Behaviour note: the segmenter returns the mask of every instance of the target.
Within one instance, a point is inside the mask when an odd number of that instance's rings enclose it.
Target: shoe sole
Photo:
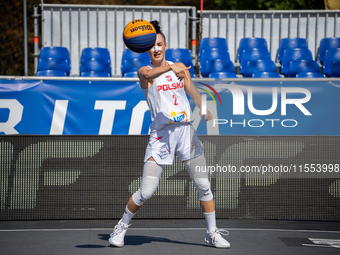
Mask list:
[[[204,238],[205,242],[210,245],[214,246],[217,248],[221,248],[222,250],[222,248],[226,249],[230,248],[230,244],[229,246],[217,246],[219,245],[216,246],[216,244],[212,244],[208,239]]]
[[[111,240],[109,240],[109,242],[112,246],[119,247],[120,248],[124,246],[124,243],[116,243]]]

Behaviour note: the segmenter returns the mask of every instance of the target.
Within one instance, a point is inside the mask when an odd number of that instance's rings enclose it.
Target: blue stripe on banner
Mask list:
[[[0,80],[0,134],[79,135],[93,135],[128,134],[133,135],[148,134],[151,117],[143,94],[138,82],[128,81],[93,81],[61,80],[35,81],[13,80]],[[222,103],[214,104],[213,99],[207,94],[207,108],[213,115],[213,121],[205,122],[199,116],[199,111],[191,101],[193,124],[197,129],[198,134],[221,135],[327,135],[335,136],[340,134],[340,82],[320,81],[290,81],[239,81],[231,83],[219,81],[205,82],[216,90],[221,99]],[[197,87],[202,86],[199,82],[195,82]],[[206,92],[199,90],[201,94]]]

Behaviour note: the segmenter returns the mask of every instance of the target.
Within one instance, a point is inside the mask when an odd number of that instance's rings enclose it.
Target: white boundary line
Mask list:
[[[72,228],[74,229],[4,229],[0,230],[0,232],[37,232],[68,231],[112,231],[113,228],[76,228],[78,229]],[[264,231],[285,232],[296,232],[317,233],[323,233],[340,234],[340,231],[336,231],[316,230],[300,230],[278,229],[267,229],[247,228],[228,228],[229,231]],[[130,232],[131,230],[144,231],[189,231],[200,230],[204,230],[207,228],[130,228]]]

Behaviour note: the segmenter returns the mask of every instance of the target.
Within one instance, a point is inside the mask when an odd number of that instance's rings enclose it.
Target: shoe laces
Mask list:
[[[123,231],[128,229],[131,224],[129,225],[127,225],[123,223],[119,222],[115,227],[113,233],[112,232],[110,236],[115,236],[121,234]]]
[[[217,238],[219,234],[221,238],[222,238],[221,234],[222,235],[226,236],[229,235],[229,231],[225,230],[226,229],[221,229],[215,228],[210,234],[212,241],[213,245],[216,241],[216,236]]]

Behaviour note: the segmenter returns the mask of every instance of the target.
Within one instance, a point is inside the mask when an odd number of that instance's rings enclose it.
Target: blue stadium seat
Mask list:
[[[296,76],[296,78],[324,78],[326,77],[325,74],[319,72],[317,73],[311,72],[308,72],[304,73],[298,73]]]
[[[124,77],[138,78],[138,76],[137,71],[133,72],[128,72],[124,73],[123,77]]]
[[[289,66],[292,61],[297,60],[302,60],[300,59],[309,60],[313,60],[312,54],[310,50],[308,49],[295,48],[293,49],[289,49],[285,50],[283,58],[282,63],[281,73],[285,75],[286,77],[288,74]]]
[[[317,59],[323,66],[326,52],[328,49],[336,48],[340,48],[340,38],[338,37],[333,37],[329,38],[325,38],[321,39],[318,50]]]
[[[242,38],[240,41],[238,51],[237,59],[241,62],[242,60],[243,51],[250,48],[264,48],[268,50],[267,42],[266,42],[265,38],[261,38],[251,37],[249,38]]]
[[[129,59],[148,59],[150,63],[151,60],[149,54],[147,52],[141,53],[136,53],[128,49],[125,49],[123,52],[122,58],[122,62],[121,62],[122,64],[124,60]]]
[[[285,50],[289,49],[300,48],[304,49],[308,49],[308,43],[306,39],[304,38],[282,38],[280,41],[277,56],[277,60],[281,63],[282,63],[283,57]]]
[[[111,60],[109,50],[105,48],[84,48],[82,51],[81,55],[80,66],[80,76],[84,76],[81,74],[84,72],[89,72],[93,71],[95,75],[104,75],[99,77],[103,77],[108,77],[108,75],[103,73],[109,73],[109,77],[111,76]],[[86,73],[85,75],[92,74],[90,73]],[[98,77],[99,76],[92,76],[94,77]]]
[[[213,59],[215,60],[209,60],[205,61],[205,65],[203,71],[201,73],[203,77],[208,77],[210,73],[217,73],[222,72],[235,73],[235,68],[233,63],[229,60]]]
[[[209,74],[209,78],[237,78],[237,74],[233,72],[217,72],[215,73],[211,73]]]
[[[69,63],[66,59],[59,58],[55,58],[49,57],[51,58],[40,58],[38,62],[38,64],[37,71],[50,70],[57,70],[65,72],[68,76],[70,72],[70,68]]]
[[[256,60],[260,59],[265,60],[271,60],[271,56],[267,48],[251,48],[244,50],[241,62],[240,68],[240,72],[243,74],[245,73],[248,61]]]
[[[71,68],[71,64],[70,55],[68,49],[64,47],[54,46],[50,46],[52,47],[44,47],[40,50],[40,54],[39,58],[43,59],[44,58],[51,58],[66,59],[68,62],[70,66],[70,70]]]
[[[252,60],[247,62],[247,66],[245,71],[244,73],[244,77],[252,77],[253,74],[259,72],[277,72],[277,71],[275,63],[271,60],[264,60],[258,59],[260,60]]]
[[[333,62],[339,60],[340,60],[340,48],[333,48],[328,50],[327,49],[326,53],[323,66],[323,73],[327,76],[331,76]]]
[[[137,72],[140,67],[150,64],[151,60],[149,55],[147,52],[141,53],[136,53],[126,48],[123,52],[121,64],[121,71],[123,78],[125,74],[125,73],[132,72]]]
[[[215,48],[211,49],[206,49],[202,51],[201,59],[200,64],[200,74],[205,73],[205,71],[204,69],[206,65],[206,61],[218,59],[228,61],[230,61],[230,58],[229,53],[227,49]]]
[[[36,73],[36,76],[67,76],[67,73],[63,71],[59,70],[41,70]]]
[[[192,61],[191,51],[189,49],[179,48],[173,48],[171,49],[167,49],[165,52],[165,56],[166,60],[171,61],[175,63],[178,62],[182,62],[185,66],[189,67],[190,65],[191,67],[189,70],[191,76],[195,75],[195,67]]]
[[[111,77],[110,73],[106,72],[102,72],[90,71],[83,71],[85,72],[81,72],[80,76],[83,77]]]
[[[137,72],[139,69],[140,68],[149,64],[150,64],[150,60],[148,59],[139,59],[134,58],[130,59],[125,59],[122,64],[121,69],[122,76],[124,77],[125,73],[132,72]]]
[[[281,75],[279,73],[275,72],[257,72],[253,74],[252,77],[253,78],[281,78]]]
[[[95,71],[96,72],[105,72],[110,74],[111,77],[111,64],[109,60],[100,59],[94,58],[87,58],[89,59],[84,59],[81,61],[80,70],[80,74],[83,72]],[[106,75],[105,76],[106,78]]]
[[[85,48],[82,50],[81,57],[81,61],[85,59],[95,58],[98,59],[108,60],[111,62],[110,54],[108,49],[106,48],[102,48],[95,47],[91,48]]]
[[[200,60],[202,52],[204,49],[219,48],[223,48],[228,50],[228,46],[227,41],[225,38],[217,37],[206,37],[201,39],[199,48],[198,59]]]
[[[334,61],[332,66],[331,77],[340,77],[340,60],[335,60],[337,61]]]
[[[301,60],[297,60],[291,61],[290,65],[289,65],[287,77],[297,77],[295,76],[299,73],[313,72],[314,73],[320,72],[320,67],[318,62],[314,60],[309,60],[299,59]]]

